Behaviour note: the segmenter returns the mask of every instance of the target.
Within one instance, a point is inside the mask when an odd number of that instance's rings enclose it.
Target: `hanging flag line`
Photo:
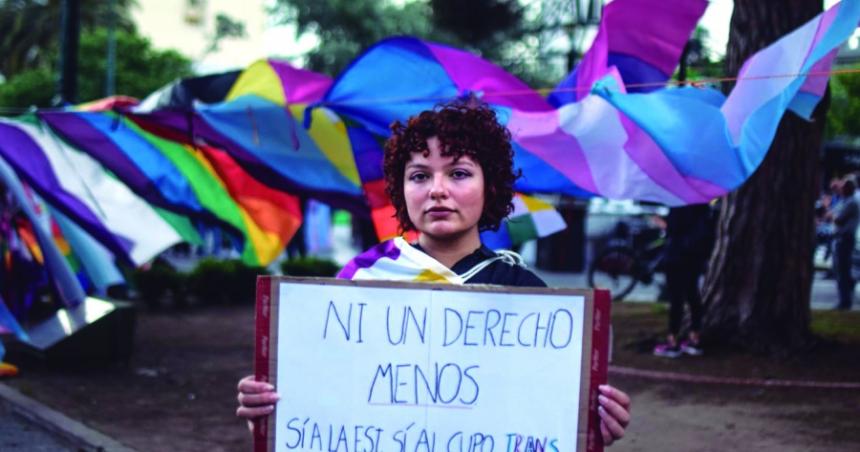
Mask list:
[[[648,88],[672,86],[685,86],[702,87],[719,83],[752,80],[764,80],[786,78],[809,77],[828,77],[860,73],[860,68],[855,69],[841,69],[826,71],[812,71],[800,73],[766,75],[745,77],[720,77],[685,80],[686,81],[672,80],[661,82],[633,83],[624,85],[625,88]],[[436,96],[432,97],[385,97],[359,101],[319,102],[313,105],[317,107],[365,105],[380,104],[389,104],[418,101],[436,101],[441,102],[450,100],[450,97]],[[536,92],[545,95],[551,92],[573,92],[590,91],[592,88],[579,87],[553,88],[539,88],[531,90],[517,90],[495,91],[481,95],[484,99],[500,96],[530,95]],[[0,114],[21,114],[32,111],[32,108],[12,107],[0,107]],[[63,113],[78,113],[78,111],[71,111],[65,108],[39,108],[38,112]]]

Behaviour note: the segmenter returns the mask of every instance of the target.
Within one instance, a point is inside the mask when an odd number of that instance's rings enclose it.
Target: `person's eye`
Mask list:
[[[472,175],[469,171],[461,169],[456,169],[452,171],[451,176],[455,179],[464,179],[469,177]]]
[[[416,182],[422,182],[426,180],[427,179],[427,175],[425,173],[421,172],[415,172],[408,176],[409,181]]]

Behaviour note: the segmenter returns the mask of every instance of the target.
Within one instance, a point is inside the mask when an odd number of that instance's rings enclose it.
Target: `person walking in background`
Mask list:
[[[839,302],[835,308],[842,310],[850,310],[853,303],[853,298],[855,283],[852,273],[852,255],[855,247],[857,226],[860,222],[860,205],[855,197],[856,183],[852,176],[844,178],[839,187],[840,200],[836,208],[830,212],[835,228],[833,239],[833,270],[836,277],[839,296]]]
[[[711,208],[708,204],[699,204],[672,208],[666,219],[666,243],[664,260],[668,299],[670,303],[669,316],[669,331],[666,342],[657,345],[653,352],[656,356],[676,358],[684,353],[697,356],[703,353],[700,342],[700,335],[703,309],[699,289],[699,278],[703,272],[713,243],[714,227]],[[691,322],[687,341],[680,341],[679,337],[685,304],[689,305]]]

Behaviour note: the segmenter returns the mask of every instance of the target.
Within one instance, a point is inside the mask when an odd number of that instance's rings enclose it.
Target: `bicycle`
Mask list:
[[[621,222],[616,227],[614,234],[605,247],[589,265],[587,280],[590,288],[609,289],[612,301],[621,301],[630,294],[638,283],[648,285],[653,282],[655,273],[662,272],[663,253],[665,244],[665,235],[662,228],[653,226],[637,227]]]

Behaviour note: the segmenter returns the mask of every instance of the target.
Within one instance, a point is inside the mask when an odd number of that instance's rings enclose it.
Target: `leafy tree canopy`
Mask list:
[[[827,118],[826,130],[828,137],[850,137],[855,139],[860,138],[860,73],[852,73],[851,72],[832,76],[830,80],[831,98],[831,103]],[[855,64],[841,69],[860,69],[860,65]]]
[[[58,42],[62,19],[62,0],[0,0],[0,55],[4,55],[0,62],[0,73],[8,80],[22,71],[42,66],[51,58]],[[135,0],[79,0],[81,30],[84,31],[109,25],[113,20],[118,29],[128,32],[134,31],[130,8],[135,4]]]
[[[531,11],[518,0],[472,0],[465,2],[454,0],[418,0],[399,2],[376,0],[277,0],[271,12],[282,23],[295,24],[299,33],[314,33],[319,39],[319,45],[306,55],[308,68],[332,75],[338,74],[353,59],[368,47],[386,37],[398,35],[411,35],[475,52],[483,57],[500,65],[534,86],[551,86],[565,74],[566,67],[556,73],[549,71],[543,58],[547,56],[546,49],[538,35],[546,31],[546,27],[538,25],[548,16],[541,13],[544,4],[562,2],[542,1]],[[553,17],[555,30],[562,30],[568,26]]]
[[[120,31],[116,33],[116,92],[135,97],[143,97],[179,77],[190,76],[192,72],[190,60],[173,50],[162,50],[154,49],[148,39],[132,32]],[[57,48],[53,46],[44,64],[21,72],[0,85],[0,106],[23,108],[34,106],[39,107],[48,107],[55,92],[55,69],[58,59]],[[107,31],[101,28],[82,33],[79,52],[79,70],[78,77],[79,97],[81,101],[87,101],[103,97],[105,92],[106,68]]]

